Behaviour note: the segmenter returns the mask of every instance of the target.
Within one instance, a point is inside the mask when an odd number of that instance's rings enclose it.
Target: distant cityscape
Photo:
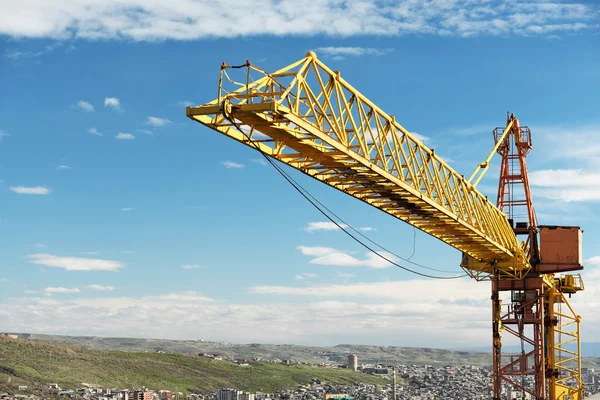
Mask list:
[[[490,367],[455,365],[438,366],[426,365],[360,365],[357,354],[350,354],[345,365],[329,365],[323,367],[332,368],[345,368],[364,373],[383,377],[387,383],[380,385],[361,383],[345,385],[332,385],[315,378],[309,384],[299,385],[292,389],[282,389],[273,393],[241,391],[235,388],[222,388],[213,393],[185,393],[175,388],[150,388],[146,387],[121,389],[100,387],[96,385],[83,383],[80,388],[61,388],[56,382],[32,387],[21,385],[13,386],[11,390],[0,394],[0,400],[32,400],[53,399],[76,400],[390,400],[394,399],[393,376],[397,373],[396,400],[466,399],[477,400],[489,399],[491,395],[492,373]],[[586,396],[600,393],[600,375],[592,368],[583,368],[582,373],[586,386]],[[526,392],[524,398],[519,391],[505,391],[502,398],[506,400],[531,400]],[[218,355],[198,354],[203,357],[218,359]],[[248,360],[232,360],[241,366]],[[295,362],[285,360],[280,363],[291,364]]]

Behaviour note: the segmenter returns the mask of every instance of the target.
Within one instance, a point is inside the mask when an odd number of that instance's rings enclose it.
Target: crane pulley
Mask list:
[[[541,227],[539,231],[534,216],[524,158],[531,148],[531,137],[527,127],[521,127],[514,114],[508,117],[506,126],[495,131],[496,143],[491,153],[468,179],[454,170],[436,153],[342,78],[340,73],[329,68],[310,51],[304,58],[273,73],[267,73],[249,62],[235,67],[222,63],[217,98],[203,105],[185,108],[187,117],[261,152],[423,231],[462,252],[461,267],[474,279],[492,281],[494,360],[494,398],[499,399],[503,380],[541,399],[546,399],[546,378],[549,382],[551,400],[582,399],[583,395],[579,349],[574,353],[565,346],[573,342],[579,343],[579,318],[568,304],[565,294],[572,294],[584,288],[579,276],[554,274],[581,269],[581,230],[577,227]],[[476,189],[496,152],[502,155],[503,161],[497,206]],[[502,332],[511,332],[534,348],[514,361],[503,363]],[[520,205],[528,206],[529,222],[515,225],[511,212],[505,209]],[[526,196],[524,203],[507,195],[516,182],[524,185]],[[535,376],[535,388],[531,389],[510,378],[517,374]],[[234,82],[226,71],[231,68],[246,68],[245,82]],[[500,296],[504,291],[511,294],[511,303],[506,311]],[[533,339],[524,338],[525,324],[533,326]],[[515,159],[520,163],[519,175],[512,171]],[[519,243],[518,234],[528,234],[528,240]],[[529,369],[529,360],[533,360],[533,374]],[[567,342],[561,341],[564,334],[570,338]],[[518,324],[518,330],[511,329],[511,324]],[[252,81],[252,73],[260,75]]]

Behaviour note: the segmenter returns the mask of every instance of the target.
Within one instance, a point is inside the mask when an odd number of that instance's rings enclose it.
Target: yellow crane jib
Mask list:
[[[462,175],[453,170],[444,160],[398,123],[396,119],[383,111],[317,58],[312,51],[306,57],[273,73],[268,73],[248,63],[234,68],[247,68],[246,82],[235,82],[228,74],[229,65],[222,64],[217,98],[207,104],[185,109],[189,118],[257,150],[306,174],[377,208],[431,235],[463,252],[462,268],[477,280],[486,279],[493,275],[520,280],[531,268],[528,258],[503,213],[482,194]],[[261,78],[251,81],[251,73],[259,74]],[[236,90],[226,90],[228,84]]]

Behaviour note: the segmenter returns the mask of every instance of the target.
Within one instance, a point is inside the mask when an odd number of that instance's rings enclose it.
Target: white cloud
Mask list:
[[[267,166],[268,164],[268,162],[263,158],[256,158],[251,160],[252,162],[263,166]]]
[[[339,230],[340,228],[339,226],[334,223],[330,221],[325,221],[327,222],[310,222],[305,229],[306,231],[310,232],[322,230],[332,231],[333,230]],[[349,227],[345,224],[340,224],[342,223],[338,224],[343,228]]]
[[[124,254],[136,254],[136,252],[131,250],[122,250],[121,253]]]
[[[357,276],[354,274],[341,272],[337,272],[336,274],[338,277],[345,278],[354,278]]]
[[[411,132],[411,135],[418,140],[423,143],[427,143],[427,142],[431,141],[431,138],[427,136],[415,132]]]
[[[57,168],[57,170],[67,170],[71,169],[71,167],[67,165],[59,165]]]
[[[88,255],[97,255],[100,253],[93,251],[89,251],[91,252],[81,252],[81,254]]]
[[[119,140],[131,140],[135,139],[135,136],[133,134],[129,133],[126,133],[120,132],[116,135],[116,139]]]
[[[116,288],[112,286],[106,286],[94,284],[90,285],[87,285],[86,287],[93,290],[100,291],[114,291]]]
[[[313,279],[318,277],[318,275],[313,273],[303,273],[295,276],[295,279],[298,280]]]
[[[82,100],[78,102],[73,106],[79,108],[87,112],[93,112],[95,108],[94,107],[93,105],[86,101],[85,101]]]
[[[103,136],[104,135],[95,128],[91,128],[87,130],[89,131],[88,132],[95,135],[99,136]]]
[[[542,152],[552,160],[570,160],[596,167],[600,166],[600,144],[597,140],[600,130],[600,125],[596,125],[574,126],[571,125],[567,126],[552,126],[548,127],[544,126],[532,127],[536,138],[536,152]]]
[[[330,221],[325,221],[323,222],[310,222],[305,228],[306,231],[311,232],[324,230],[325,231],[331,231],[340,230],[340,227],[344,229],[348,228],[348,225],[339,222],[339,227],[334,223]],[[366,232],[375,230],[375,228],[367,226],[368,227],[363,227],[355,228],[359,231]]]
[[[45,248],[48,246],[45,244],[41,243],[37,243],[36,246],[38,248]]]
[[[114,97],[106,97],[104,101],[104,105],[105,107],[109,107],[116,111],[120,110],[120,101],[118,98]]]
[[[295,287],[281,286],[257,286],[250,289],[250,293],[321,297],[379,299],[429,303],[438,301],[457,302],[477,301],[487,305],[489,296],[487,286],[468,279],[463,279],[448,281],[416,279],[412,280],[364,283],[357,283],[349,285],[336,284]],[[420,291],[426,288],[425,292]]]
[[[4,277],[1,277],[0,279],[0,283],[3,283],[8,282],[8,279]]]
[[[435,342],[450,346],[457,342],[478,342],[485,346],[489,341],[489,288],[486,284],[467,281],[470,285],[437,285],[431,286],[414,281],[409,285],[372,287],[368,291],[394,291],[404,295],[401,300],[373,297],[375,302],[369,302],[370,295],[362,294],[367,289],[359,289],[358,294],[346,292],[342,299],[321,294],[330,287],[324,285],[317,296],[322,301],[258,303],[253,302],[229,303],[208,298],[192,291],[142,297],[79,297],[59,299],[36,297],[10,299],[3,304],[1,317],[3,330],[35,332],[42,330],[59,334],[110,336],[125,336],[135,328],[138,337],[167,337],[173,339],[185,339],[201,337],[234,342],[260,342],[334,345],[341,342],[395,344],[421,346]],[[88,324],[90,308],[94,310],[94,324]],[[435,323],[438,329],[432,330],[424,329],[428,322]],[[351,326],[354,328],[340,333],[339,326]],[[264,290],[252,289],[257,299]],[[263,329],[266,323],[270,329]]]
[[[147,119],[146,123],[153,126],[158,127],[162,127],[172,122],[168,119],[151,116],[148,116]]]
[[[312,285],[300,287],[272,286],[261,286],[250,288],[250,300],[234,303],[209,298],[193,291],[166,291],[164,295],[152,295],[140,297],[107,297],[108,292],[99,297],[77,297],[57,298],[37,297],[9,298],[2,304],[0,319],[4,331],[47,332],[59,334],[125,337],[135,329],[136,337],[154,337],[176,339],[205,338],[235,342],[291,343],[318,345],[333,345],[341,343],[395,345],[430,347],[432,342],[441,347],[489,346],[490,314],[489,284],[466,279],[446,281],[416,279],[408,281],[374,282],[333,285]],[[595,285],[584,292],[573,297],[574,307],[584,320],[582,337],[597,337],[600,332],[599,298]],[[89,324],[90,309],[94,312],[94,324]],[[340,326],[352,326],[352,329],[340,330]],[[436,329],[427,329],[435,324]],[[294,295],[293,301],[286,299]]]
[[[50,295],[56,293],[68,293],[66,294],[75,293],[80,293],[81,291],[80,289],[76,288],[53,287],[52,287],[48,287],[44,289],[45,293]]]
[[[297,248],[303,255],[312,256],[322,256],[338,251],[334,249],[327,247],[316,247],[302,246],[298,246]]]
[[[202,268],[201,265],[197,264],[185,264],[180,266],[181,269],[186,269],[186,270]]]
[[[533,0],[528,3],[506,0],[500,0],[492,7],[489,3],[470,0],[438,1],[414,1],[394,0],[383,2],[372,0],[354,2],[289,0],[284,2],[263,0],[258,7],[252,2],[238,2],[235,7],[223,0],[207,1],[184,0],[174,6],[169,0],[107,2],[99,0],[77,0],[66,2],[53,2],[34,0],[22,0],[16,5],[4,1],[0,7],[0,35],[19,38],[77,38],[93,40],[104,39],[151,41],[164,39],[181,40],[249,36],[321,36],[344,37],[372,35],[393,36],[407,35],[478,36],[482,35],[501,36],[542,36],[563,35],[588,30],[596,33],[598,9],[591,1],[567,4],[557,0],[551,1]]]
[[[347,56],[361,56],[365,55],[374,56],[381,56],[389,53],[393,51],[393,49],[380,49],[376,48],[356,47],[320,47],[315,49],[316,55],[322,55],[331,56],[337,59],[342,59]]]
[[[6,133],[1,129],[0,130],[0,143],[1,143],[4,137],[10,136],[10,134]]]
[[[194,103],[190,101],[180,101],[179,100],[178,105],[180,105],[184,107],[190,107],[194,106],[195,103]]]
[[[126,207],[122,208],[121,207],[120,211],[127,212],[128,212],[136,210],[136,208]]]
[[[594,256],[584,260],[585,263],[600,267],[600,256]]]
[[[600,173],[594,171],[588,171],[581,169],[550,169],[546,170],[533,171],[529,175],[531,185],[537,187],[535,194],[549,199],[567,202],[596,201],[600,201]]]
[[[43,56],[50,53],[64,45],[60,42],[55,42],[45,46],[42,50],[34,51],[29,51],[11,50],[7,51],[5,55],[7,59],[16,60],[28,58],[35,58]]]
[[[547,170],[543,170],[531,172],[529,175],[533,185],[547,187],[571,187],[600,185],[600,172],[587,172],[581,169],[577,170],[571,169],[549,169]]]
[[[16,193],[20,194],[41,195],[46,195],[50,193],[51,191],[50,189],[42,186],[30,187],[20,186],[16,186],[14,187],[10,187],[10,190]]]
[[[380,268],[386,268],[394,265],[381,257],[384,257],[393,262],[397,262],[398,258],[391,254],[386,252],[379,252],[380,256],[371,252],[366,253],[364,259],[357,258],[345,252],[331,248],[323,247],[312,247],[300,246],[296,249],[300,250],[303,255],[307,255],[315,257],[309,262],[312,264],[332,266],[355,267]]]
[[[153,135],[153,132],[149,130],[145,129],[137,129],[138,132],[143,133],[147,135]]]
[[[64,257],[51,254],[33,254],[25,256],[27,257],[31,263],[43,265],[49,267],[62,268],[69,271],[117,271],[125,266],[124,264],[119,261],[86,258],[74,257]]]
[[[223,165],[227,168],[232,169],[240,169],[245,167],[245,165],[228,160],[227,161],[223,161],[222,164]]]

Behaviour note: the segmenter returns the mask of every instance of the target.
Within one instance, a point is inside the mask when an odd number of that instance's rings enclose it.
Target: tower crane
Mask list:
[[[501,400],[515,391],[522,397],[540,400],[580,400],[585,396],[581,374],[580,319],[568,302],[568,297],[584,289],[580,274],[565,274],[582,269],[581,228],[574,226],[541,226],[537,224],[527,172],[526,157],[532,148],[531,133],[513,114],[508,115],[506,125],[493,131],[495,144],[490,154],[468,178],[458,173],[431,149],[342,78],[340,72],[331,70],[312,51],[303,58],[273,73],[268,73],[247,61],[241,65],[221,64],[217,98],[203,105],[185,108],[187,117],[262,153],[270,159],[277,160],[413,226],[462,252],[460,267],[474,280],[491,282],[492,324],[492,399]],[[497,201],[496,206],[476,188],[497,152],[502,158]],[[514,337],[521,345],[521,352],[502,352],[504,336]],[[237,83],[230,76],[231,69],[245,70],[245,79]]]

